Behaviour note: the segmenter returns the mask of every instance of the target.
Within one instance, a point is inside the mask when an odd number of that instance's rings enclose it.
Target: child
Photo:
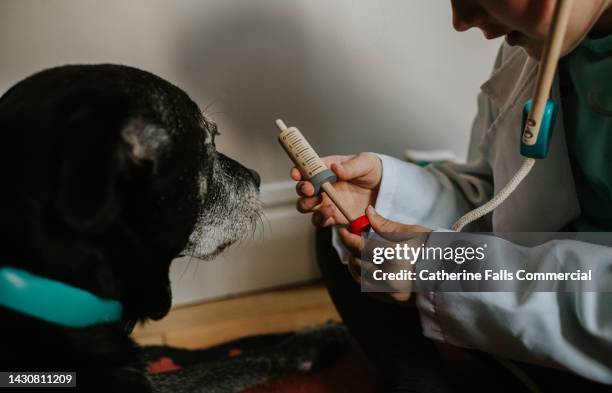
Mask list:
[[[478,101],[478,112],[473,125],[468,164],[441,163],[423,168],[382,155],[363,153],[353,156],[331,156],[323,159],[339,177],[336,187],[357,212],[365,210],[376,232],[418,232],[449,228],[464,213],[488,201],[515,173],[523,160],[519,152],[519,134],[523,104],[534,95],[539,57],[549,31],[555,0],[452,0],[454,28],[460,32],[478,26],[488,39],[504,36],[506,41],[500,49],[491,78],[482,86]],[[490,215],[471,225],[468,230],[511,232],[612,231],[612,82],[612,0],[576,0],[573,7],[552,96],[561,106],[548,157],[538,161],[531,173],[511,196]],[[477,350],[545,367],[522,366],[539,384],[562,379],[565,386],[597,383],[612,384],[612,312],[609,294],[592,292],[556,293],[549,292],[513,293],[419,293],[415,298],[423,334],[436,342]],[[430,368],[438,364],[435,356],[424,353],[435,349],[421,342],[413,322],[404,322],[407,310],[363,297],[357,288],[344,282],[349,275],[342,275],[327,262],[320,261],[323,276],[343,318],[374,363],[380,368],[390,391],[447,391],[450,387],[430,381],[444,379],[422,365],[414,378],[413,369],[428,359]],[[313,188],[293,167],[291,177],[297,181],[298,211],[313,214],[312,221],[319,228],[347,223],[326,196],[315,196]],[[547,245],[537,258],[552,256],[561,262],[568,258],[578,265],[586,258],[600,258],[603,272],[612,271],[612,249],[582,244],[580,249],[568,242],[558,241]],[[335,246],[353,276],[358,279],[361,262],[358,258],[363,247],[361,238],[341,228],[333,233]],[[414,345],[419,348],[420,361],[403,359]],[[579,376],[551,376],[548,367],[569,371]],[[393,341],[393,345],[383,345],[381,336]],[[378,342],[373,342],[372,329],[377,330]],[[384,323],[394,326],[392,331],[384,331]],[[320,257],[332,258],[320,250]]]

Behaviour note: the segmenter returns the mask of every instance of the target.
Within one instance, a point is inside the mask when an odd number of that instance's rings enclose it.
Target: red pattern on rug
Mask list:
[[[382,389],[376,379],[375,374],[362,351],[354,344],[349,352],[331,365],[319,371],[297,374],[275,379],[242,391],[241,393],[380,393]]]

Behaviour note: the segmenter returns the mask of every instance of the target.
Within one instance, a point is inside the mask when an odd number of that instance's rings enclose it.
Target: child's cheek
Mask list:
[[[510,29],[518,31],[527,37],[539,39],[546,36],[551,19],[555,4],[555,0],[482,0],[482,5],[487,9],[488,13],[494,17]]]
[[[549,32],[556,3],[555,0],[530,0],[529,10],[525,17],[526,24],[525,29],[529,31],[529,35],[535,38],[545,39]]]

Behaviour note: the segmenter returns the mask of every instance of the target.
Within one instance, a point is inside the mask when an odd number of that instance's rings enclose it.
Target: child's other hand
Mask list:
[[[416,225],[408,225],[395,222],[388,219],[380,215],[370,206],[366,209],[366,214],[370,222],[372,229],[380,236],[392,242],[407,242],[418,247],[421,244],[425,242],[432,230],[428,228]],[[362,236],[356,235],[351,233],[345,228],[340,228],[338,232],[340,238],[344,245],[351,253],[351,257],[347,266],[350,274],[357,283],[361,285],[370,285],[367,281],[361,282],[362,273],[371,275],[374,270],[380,269],[388,273],[397,273],[397,269],[405,268],[406,264],[400,264],[384,263],[376,266],[372,262],[360,260],[364,246],[364,240]],[[375,297],[393,303],[404,303],[410,300],[411,296],[412,286],[411,281],[398,281],[388,281],[393,292],[369,292]],[[409,264],[410,268],[414,268],[415,264]]]
[[[338,181],[334,184],[334,188],[345,202],[348,209],[361,214],[368,206],[375,203],[382,176],[382,163],[376,155],[371,153],[361,153],[357,155],[322,157],[323,162],[338,176]],[[325,194],[315,195],[312,183],[302,180],[302,176],[298,169],[294,167],[290,173],[291,178],[297,181],[296,190],[300,197],[297,202],[297,210],[302,213],[313,213],[312,220],[313,224],[318,227],[325,227],[337,224],[348,224],[346,219]]]

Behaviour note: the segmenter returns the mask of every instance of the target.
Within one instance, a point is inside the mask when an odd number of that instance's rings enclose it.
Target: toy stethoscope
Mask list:
[[[524,106],[521,129],[520,152],[522,156],[526,157],[522,165],[517,172],[503,188],[488,202],[464,215],[453,225],[452,230],[461,231],[465,226],[491,212],[507,199],[529,173],[535,164],[536,160],[546,158],[558,110],[558,104],[549,98],[552,85],[570,15],[571,8],[573,0],[558,0],[555,9],[549,34],[541,56],[535,95],[534,99],[526,102]]]

